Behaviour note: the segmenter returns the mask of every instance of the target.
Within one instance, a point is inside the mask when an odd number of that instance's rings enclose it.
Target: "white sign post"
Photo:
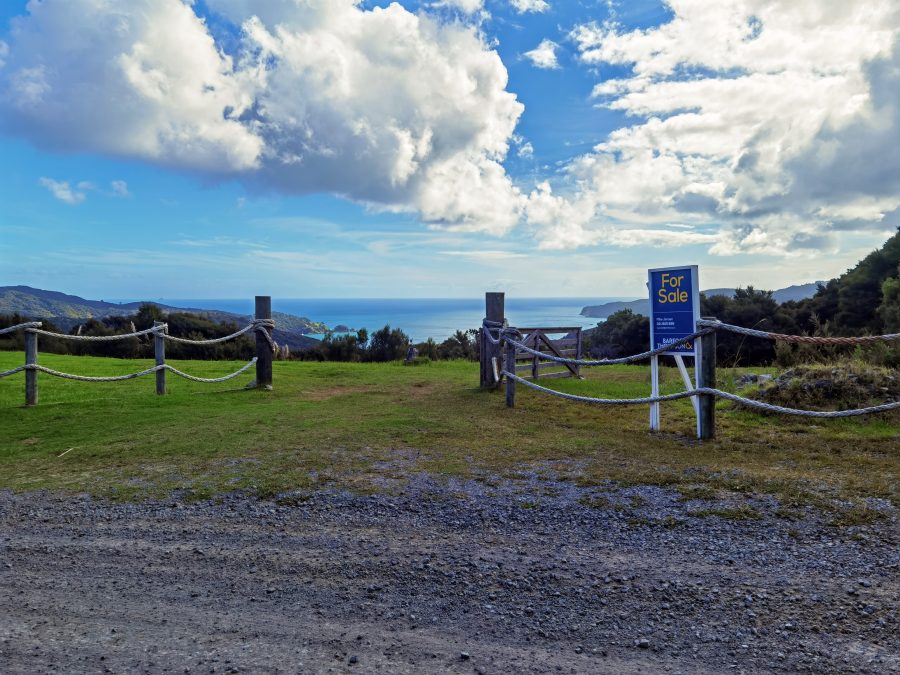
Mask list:
[[[650,295],[650,339],[651,349],[658,349],[694,333],[700,317],[700,302],[698,266],[658,268],[648,270],[648,287]],[[661,354],[674,356],[687,390],[695,389],[696,385],[692,382],[683,361],[683,355],[694,356],[695,380],[699,353],[699,341],[675,346]],[[659,396],[659,369],[658,356],[652,356],[651,361],[652,396]],[[650,405],[650,429],[657,432],[660,427],[658,402]],[[692,400],[697,417],[699,434],[699,421],[698,402],[695,395]]]

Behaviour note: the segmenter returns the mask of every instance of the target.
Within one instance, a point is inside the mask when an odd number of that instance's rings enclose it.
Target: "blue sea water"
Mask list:
[[[367,328],[370,333],[386,325],[403,330],[415,342],[423,341],[430,337],[438,341],[444,340],[456,331],[480,327],[484,314],[484,298],[460,299],[295,299],[272,297],[273,311],[306,317],[311,320],[324,323],[331,328],[342,325],[352,329]],[[586,305],[622,300],[627,298],[507,298],[505,302],[506,312],[510,325],[528,327],[548,326],[571,327],[595,327],[599,320],[580,316],[581,309]],[[243,314],[253,314],[253,299],[171,299],[159,298],[158,302],[177,307],[212,309]]]

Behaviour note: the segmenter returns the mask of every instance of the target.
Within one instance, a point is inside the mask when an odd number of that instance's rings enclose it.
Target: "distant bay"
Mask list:
[[[387,324],[394,328],[399,327],[417,343],[430,337],[437,341],[444,340],[456,331],[480,327],[484,314],[484,298],[460,299],[321,299],[283,298],[273,297],[273,310],[322,322],[332,328],[342,325],[352,329],[366,328],[371,333]],[[506,297],[506,315],[512,326],[528,326],[595,327],[599,319],[580,316],[580,311],[586,306],[626,299],[619,297],[562,298],[524,298]],[[181,299],[159,298],[158,302],[177,307],[191,307],[245,314],[253,314],[253,299]]]

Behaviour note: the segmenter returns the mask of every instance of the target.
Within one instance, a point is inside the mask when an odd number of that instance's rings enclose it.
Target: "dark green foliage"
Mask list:
[[[882,310],[886,283],[888,292],[892,294],[893,284],[900,274],[900,230],[878,250],[868,255],[854,267],[839,277],[821,286],[814,297],[797,303],[785,303],[782,307],[793,314],[801,331],[811,334],[824,329],[835,335],[881,334],[887,331],[885,312],[889,318],[893,316],[890,309]],[[888,306],[894,301],[888,298]]]
[[[317,348],[301,353],[301,358],[307,360],[358,362],[364,359],[366,352],[366,344],[368,340],[368,334],[366,329],[361,329],[355,334],[336,336],[332,332],[327,333]]]
[[[438,360],[438,345],[432,338],[428,338],[425,342],[422,342],[415,345],[420,356],[433,360]]]
[[[793,316],[773,299],[771,291],[762,291],[750,287],[736,289],[734,297],[717,296],[707,297],[701,294],[701,315],[705,317],[713,317],[725,323],[750,328],[772,332],[794,334],[798,332],[798,326]],[[719,364],[725,366],[750,365],[766,365],[775,361],[775,345],[772,341],[752,338],[720,330],[717,336],[717,359]]]
[[[469,330],[465,331],[457,330],[453,335],[442,342],[436,349],[437,358],[442,359],[462,359],[477,360],[479,357],[479,346],[477,338],[478,330]],[[425,354],[420,349],[420,354]]]
[[[588,353],[595,358],[615,358],[631,355],[649,350],[650,336],[649,319],[642,315],[636,314],[630,309],[624,309],[611,314],[604,323],[599,323],[597,328],[590,333],[586,345]]]
[[[701,316],[717,318],[724,323],[776,333],[822,336],[856,336],[900,332],[900,231],[880,249],[867,256],[855,267],[840,277],[819,285],[818,291],[812,298],[778,304],[770,291],[755,290],[752,286],[737,289],[733,298],[722,295],[701,296]],[[858,352],[855,356],[876,365],[895,367],[900,364],[900,344],[877,344],[861,348],[814,345],[791,345],[719,331],[717,338],[717,361],[719,366],[769,365],[776,362],[783,366],[832,360]],[[628,309],[614,313],[586,336],[586,347],[592,356],[612,358],[643,352],[649,349],[649,319]]]
[[[860,329],[873,333],[880,333],[884,327],[883,322],[876,310],[881,303],[883,282],[897,274],[900,261],[900,232],[888,240],[881,249],[870,254],[855,267],[839,278],[838,311],[834,321],[838,330],[845,329],[849,334]]]
[[[366,356],[367,361],[381,362],[397,360],[405,357],[410,341],[408,336],[399,328],[391,329],[390,325],[386,325],[373,334]]]
[[[196,340],[219,338],[238,331],[242,327],[232,322],[219,323],[204,316],[189,313],[173,312],[165,314],[156,306],[148,303],[140,306],[136,314],[129,316],[112,316],[101,320],[90,318],[80,325],[80,335],[93,336],[104,336],[125,334],[150,328],[154,321],[167,321],[169,334]],[[106,342],[86,342],[39,336],[39,351],[60,354],[103,356],[121,358],[154,358],[153,336],[136,337]],[[247,360],[256,355],[255,337],[249,333],[235,339],[215,345],[185,345],[170,341],[166,341],[166,355],[167,359],[238,360]],[[0,350],[24,350],[24,334],[20,331],[7,336],[0,336]],[[0,328],[31,320],[17,314],[0,316]],[[61,332],[51,322],[44,320],[43,329],[53,332]],[[69,334],[79,334],[76,327]]]
[[[23,331],[18,331],[0,336],[0,351],[25,351],[25,337]],[[49,337],[41,336],[39,342],[39,349],[53,353],[62,354],[74,353],[70,350],[72,343],[67,341]],[[12,314],[0,314],[0,329],[34,320],[18,313]],[[61,332],[51,321],[43,321],[43,329],[52,332]]]
[[[889,333],[896,333],[900,332],[900,266],[898,266],[898,276],[893,278],[886,279],[882,285],[882,300],[878,310],[885,331]]]

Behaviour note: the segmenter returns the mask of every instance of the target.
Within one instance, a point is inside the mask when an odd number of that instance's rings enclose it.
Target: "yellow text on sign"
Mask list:
[[[683,289],[683,284],[685,279],[685,275],[671,275],[664,272],[661,276],[661,287],[658,291],[658,300],[660,304],[664,304],[684,302],[688,301],[689,295],[687,291]]]

